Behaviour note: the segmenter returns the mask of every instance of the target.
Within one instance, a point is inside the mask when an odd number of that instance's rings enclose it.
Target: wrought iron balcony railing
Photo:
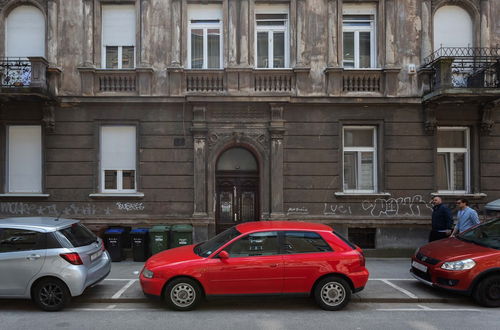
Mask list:
[[[442,47],[423,60],[422,69],[430,74],[430,86],[432,91],[444,88],[500,88],[500,48],[483,48],[461,47]]]
[[[1,79],[0,82],[2,87],[20,87],[29,86],[31,83],[31,74],[32,68],[31,63],[28,59],[24,58],[2,58],[0,61],[1,72],[0,70]]]

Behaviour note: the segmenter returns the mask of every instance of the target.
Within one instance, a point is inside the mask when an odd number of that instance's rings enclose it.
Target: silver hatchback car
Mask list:
[[[30,217],[28,218],[9,218],[0,220],[0,298],[30,298],[42,309],[48,311],[56,311],[65,307],[73,296],[81,295],[87,287],[94,285],[104,279],[109,273],[111,269],[111,259],[104,247],[103,241],[77,220],[43,217]]]

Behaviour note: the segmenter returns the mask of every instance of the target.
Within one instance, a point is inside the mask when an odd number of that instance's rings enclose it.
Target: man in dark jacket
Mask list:
[[[442,198],[435,196],[432,200],[433,205],[432,220],[432,229],[429,236],[429,242],[437,240],[448,237],[451,233],[452,224],[453,222],[451,212],[442,202]]]

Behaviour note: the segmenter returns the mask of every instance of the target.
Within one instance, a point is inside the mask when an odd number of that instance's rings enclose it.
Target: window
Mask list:
[[[288,28],[288,7],[284,6],[268,5],[266,6],[258,6],[256,9],[256,57],[257,59],[256,68],[284,68],[289,66],[289,51]]]
[[[372,193],[376,192],[376,179],[377,175],[376,170],[376,131],[375,127],[365,126],[348,126],[343,128],[343,188],[344,192],[362,193]]]
[[[42,130],[40,125],[24,125],[22,126],[8,126],[7,133],[7,191],[10,193],[42,193]]]
[[[466,10],[458,6],[451,5],[447,5],[439,8],[434,15],[433,24],[434,38],[434,51],[435,51],[442,47],[473,47],[473,26],[472,19]]]
[[[100,183],[102,192],[118,192],[129,193],[136,192],[136,126],[103,126],[101,129],[101,158]]]
[[[327,252],[331,252],[332,248],[323,240],[319,234],[311,232],[289,231],[291,232],[285,232],[285,253],[289,254],[302,253]]]
[[[6,20],[5,27],[5,57],[20,57],[25,58],[29,56],[45,56],[45,21],[44,14],[36,7],[27,5],[23,5],[16,8],[10,12]]]
[[[250,234],[238,240],[224,250],[229,253],[230,257],[243,257],[256,256],[277,255],[279,250],[278,243],[278,239],[277,232],[260,232],[256,233]]]
[[[362,5],[345,5],[343,12],[343,64],[344,68],[372,68],[376,67],[376,53],[375,14],[376,10],[374,6]]]
[[[464,193],[469,191],[469,130],[465,127],[439,127],[437,133],[437,179],[439,192],[449,192]]]
[[[42,249],[44,248],[44,238],[43,234],[33,231],[18,229],[13,229],[8,228],[4,229],[0,229],[0,252],[9,252],[24,251]]]
[[[220,5],[188,5],[189,26],[188,27],[188,66],[192,69],[219,69],[223,67],[222,58],[222,9]]]
[[[102,67],[109,69],[121,69],[134,68],[135,64],[136,15],[134,5],[103,5],[102,10]]]

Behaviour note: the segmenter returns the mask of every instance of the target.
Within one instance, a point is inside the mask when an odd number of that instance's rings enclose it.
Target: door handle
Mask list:
[[[26,258],[29,260],[35,260],[41,258],[41,255],[37,254],[34,254],[30,255]]]
[[[279,265],[277,264],[271,264],[270,266],[271,268],[275,268]]]

